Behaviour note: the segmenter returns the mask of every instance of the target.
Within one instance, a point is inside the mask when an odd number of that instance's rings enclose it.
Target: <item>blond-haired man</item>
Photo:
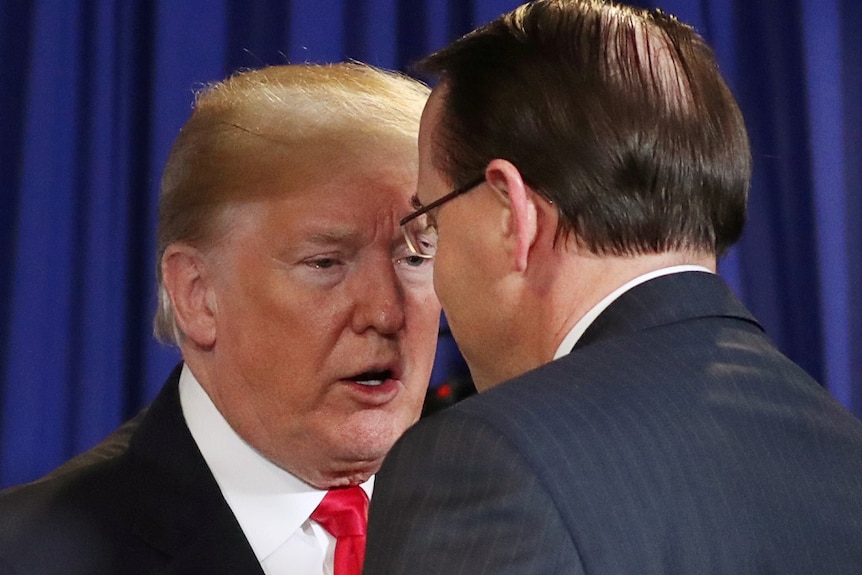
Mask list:
[[[112,573],[330,573],[337,554],[336,536],[316,513],[330,494],[349,494],[366,504],[373,476],[393,442],[418,418],[433,361],[439,308],[431,283],[431,260],[410,253],[397,223],[409,210],[417,175],[416,131],[428,89],[413,80],[355,63],[320,66],[280,66],[242,73],[201,91],[191,116],[174,143],[163,177],[158,232],[160,304],[156,319],[156,335],[179,346],[183,359],[150,408],[101,445],[37,482],[0,495],[0,572],[37,574]]]

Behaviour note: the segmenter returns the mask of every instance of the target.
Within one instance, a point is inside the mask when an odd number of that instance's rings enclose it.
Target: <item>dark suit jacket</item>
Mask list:
[[[694,272],[661,277],[635,287],[609,306],[586,332],[571,354],[418,422],[395,446],[378,474],[370,514],[365,574],[653,574],[862,574],[862,423],[837,404],[819,385],[773,347],[758,325],[717,276]]]
[[[149,409],[129,422],[98,446],[36,482],[7,490],[0,494],[0,574],[34,575],[235,574],[263,574],[262,570],[190,434],[181,411],[178,390],[180,368],[176,369]]]

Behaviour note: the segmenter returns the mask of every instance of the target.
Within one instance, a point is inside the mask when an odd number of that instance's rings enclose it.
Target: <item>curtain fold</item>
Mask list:
[[[35,478],[93,444],[149,402],[180,355],[153,340],[151,320],[155,305],[155,231],[159,178],[171,143],[190,112],[194,90],[239,69],[289,62],[326,62],[353,59],[404,71],[419,57],[519,3],[513,0],[187,0],[183,2],[136,0],[0,0],[0,172],[2,199],[0,215],[0,363],[0,487]],[[660,7],[694,25],[714,47],[721,67],[742,107],[751,136],[755,168],[748,225],[740,244],[721,262],[720,272],[764,325],[776,343],[858,416],[862,416],[862,197],[862,42],[862,4],[854,0],[660,0],[639,5]],[[450,336],[443,331],[432,386],[464,371]]]
[[[844,178],[848,157],[846,147],[835,144],[843,141],[845,85],[843,54],[847,48],[847,64],[851,65],[850,44],[842,41],[846,30],[842,30],[841,7],[837,0],[830,0],[816,4],[804,3],[802,17],[808,25],[803,29],[804,73],[807,78],[805,96],[810,103],[808,123],[813,213],[816,241],[817,280],[826,293],[821,295],[820,304],[816,309],[820,316],[823,369],[824,380],[834,382],[833,395],[846,405],[854,404],[850,386],[836,384],[851,379],[850,325],[842,319],[849,309],[851,284],[847,256],[850,243],[845,218],[849,207],[847,195],[849,181]]]

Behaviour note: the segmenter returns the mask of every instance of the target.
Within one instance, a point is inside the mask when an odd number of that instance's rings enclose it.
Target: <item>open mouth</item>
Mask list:
[[[351,378],[351,380],[361,385],[372,387],[381,385],[389,379],[392,379],[392,370],[385,370],[383,371],[375,371],[365,372]]]

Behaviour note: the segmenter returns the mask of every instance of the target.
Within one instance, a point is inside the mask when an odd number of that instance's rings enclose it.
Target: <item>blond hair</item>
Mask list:
[[[215,244],[226,232],[230,206],[260,198],[271,187],[256,185],[260,177],[258,166],[280,162],[280,168],[289,173],[291,186],[300,186],[314,172],[337,169],[339,164],[360,162],[369,145],[397,150],[416,144],[420,116],[429,92],[428,87],[406,76],[357,63],[285,65],[241,72],[219,83],[212,84],[197,93],[194,110],[172,146],[162,178],[157,237],[157,274],[159,303],[154,322],[154,335],[163,342],[178,343],[180,336],[161,274],[161,259],[168,245],[178,241],[203,249]]]

